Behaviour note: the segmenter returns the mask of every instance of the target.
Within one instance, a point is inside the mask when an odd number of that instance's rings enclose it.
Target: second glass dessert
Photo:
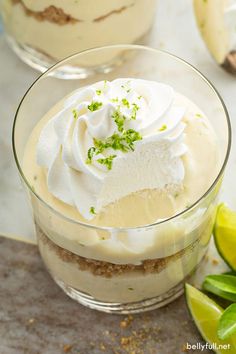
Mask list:
[[[143,43],[144,38],[150,29],[154,19],[155,11],[157,0],[68,0],[0,0],[0,11],[2,15],[6,36],[11,48],[17,53],[20,58],[33,67],[41,71],[43,71],[62,59],[80,51],[91,48],[100,46],[124,43],[130,44],[136,42]],[[60,73],[55,71],[54,75],[59,75],[65,78],[80,74],[76,67],[67,67],[62,67]],[[111,58],[106,57],[107,61]]]
[[[197,23],[201,34],[209,50],[216,61],[220,65],[226,70],[232,74],[236,75],[236,0],[194,0],[194,7]]]
[[[191,275],[203,259],[207,249],[213,227],[219,191],[230,148],[230,123],[222,100],[208,81],[193,67],[170,54],[140,46],[125,45],[99,48],[78,54],[60,63],[41,76],[29,90],[19,106],[14,125],[13,138],[14,154],[19,171],[30,196],[36,228],[40,253],[50,273],[59,286],[70,296],[81,303],[92,308],[113,313],[141,312],[162,306],[182,294],[184,281]],[[76,62],[91,64],[91,74],[89,78],[67,82],[53,79],[53,72],[64,65],[73,65]],[[111,57],[118,51],[122,52],[123,62],[109,73],[98,73],[95,68],[98,56]]]

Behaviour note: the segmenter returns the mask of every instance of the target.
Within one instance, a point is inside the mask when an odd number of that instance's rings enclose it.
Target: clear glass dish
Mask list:
[[[211,54],[218,64],[231,74],[236,75],[236,32],[235,28],[236,24],[236,2],[233,0],[194,0],[194,7],[197,24],[200,32]]]
[[[3,22],[7,40],[10,46],[19,57],[25,62],[39,71],[43,72],[60,60],[77,52],[100,46],[124,43],[125,44],[139,43],[144,44],[154,19],[155,11],[157,0],[95,0],[82,0],[78,1],[70,0],[45,0],[41,1],[23,0],[1,0],[0,3]],[[79,76],[80,72],[73,68],[66,66],[62,71],[55,73],[66,78],[73,76]]]
[[[32,85],[23,98],[16,113],[13,130],[13,147],[15,160],[24,185],[28,193],[35,222],[39,248],[43,261],[54,280],[68,295],[82,304],[94,309],[112,313],[132,313],[145,311],[160,307],[172,301],[182,293],[185,280],[192,274],[204,258],[212,232],[219,192],[225,167],[227,163],[231,141],[231,131],[228,113],[220,96],[208,80],[192,66],[177,57],[162,51],[135,45],[117,45],[89,50],[75,55],[59,63],[46,72]],[[37,195],[33,186],[29,183],[22,164],[26,142],[36,124],[51,107],[74,90],[101,80],[112,80],[120,77],[130,77],[158,81],[171,85],[175,90],[185,95],[198,105],[209,119],[214,128],[220,147],[220,168],[211,186],[195,203],[179,214],[162,221],[147,225],[129,228],[99,227],[69,219],[55,210]],[[53,74],[65,66],[72,66],[79,63],[80,68],[90,72],[90,76],[84,79],[74,80],[57,80]],[[119,65],[114,66],[112,70],[101,72],[100,60],[116,56],[120,58]],[[148,247],[136,247],[142,239],[148,240]],[[135,248],[135,252],[126,251],[131,249]]]

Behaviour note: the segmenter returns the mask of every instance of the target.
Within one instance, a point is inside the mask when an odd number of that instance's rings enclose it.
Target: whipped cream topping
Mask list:
[[[185,173],[182,158],[187,149],[184,140],[184,133],[185,125],[183,121],[185,107],[178,105],[175,92],[170,86],[160,83],[138,79],[118,79],[111,82],[103,81],[94,84],[77,90],[63,101],[63,108],[45,124],[41,132],[37,146],[36,156],[38,165],[44,167],[47,175],[47,183],[48,189],[55,197],[64,202],[75,207],[85,219],[90,220],[108,204],[137,191],[156,188],[162,190],[169,187],[181,188]]]
[[[229,37],[230,43],[229,43],[231,51],[232,49],[236,50],[236,0],[230,0],[227,2],[227,6],[225,8],[224,12],[225,22],[229,35]]]

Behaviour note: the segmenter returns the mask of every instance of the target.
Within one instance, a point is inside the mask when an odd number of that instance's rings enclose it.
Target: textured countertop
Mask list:
[[[125,316],[105,314],[83,307],[67,297],[51,279],[44,267],[35,245],[10,240],[0,237],[0,354],[58,354],[62,353],[79,354],[119,354],[123,353],[136,354],[171,354],[184,353],[184,348],[187,342],[193,344],[202,341],[188,313],[183,296],[171,304],[161,309],[147,313],[130,317]]]
[[[162,309],[128,319],[124,317],[104,314],[84,308],[70,299],[52,282],[39,257],[36,246],[0,237],[0,354],[54,354],[67,352],[74,354],[123,353],[136,354],[142,353],[152,354],[179,354],[183,352],[183,347],[187,342],[195,344],[200,338],[188,314],[183,297]],[[37,78],[38,74],[19,60],[8,48],[2,35],[0,35],[0,233],[14,238],[17,236],[34,240],[34,234],[30,211],[17,174],[13,159],[11,147],[11,129],[15,111],[22,96],[33,81]],[[154,27],[149,42],[151,46],[167,50],[189,61],[207,76],[217,88],[225,101],[231,116],[233,130],[236,134],[236,80],[219,68],[213,61],[201,40],[194,21],[190,0],[159,0],[159,6]],[[223,186],[222,199],[236,210],[236,193],[231,193],[236,179],[236,163],[235,142],[233,141],[232,151]],[[212,260],[215,255],[214,247],[210,246],[210,260],[204,267],[204,272],[218,272],[223,266],[222,261],[217,267]]]

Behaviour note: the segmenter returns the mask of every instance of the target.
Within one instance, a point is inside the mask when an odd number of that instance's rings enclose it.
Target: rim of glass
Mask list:
[[[146,46],[130,44],[120,44],[116,45],[113,45],[91,48],[69,56],[55,64],[37,78],[30,86],[23,96],[19,104],[14,117],[12,132],[12,140],[13,154],[20,175],[27,187],[34,196],[52,212],[66,221],[75,224],[88,228],[106,231],[117,231],[117,232],[129,230],[140,230],[154,227],[163,224],[180,217],[196,207],[213,189],[223,174],[228,161],[231,147],[232,135],[232,129],[228,111],[222,98],[215,86],[194,66],[183,59],[167,51],[161,50]],[[21,165],[18,159],[15,143],[15,131],[18,114],[23,104],[26,97],[31,90],[44,76],[48,76],[48,74],[56,69],[56,68],[81,55],[85,55],[88,53],[109,49],[120,49],[143,50],[149,52],[164,54],[185,65],[195,72],[214,92],[219,100],[223,108],[227,124],[228,139],[226,153],[221,167],[216,177],[211,185],[202,196],[195,201],[190,207],[168,218],[156,222],[135,227],[120,227],[98,226],[72,219],[64,215],[45,202],[32,188],[23,172]]]

